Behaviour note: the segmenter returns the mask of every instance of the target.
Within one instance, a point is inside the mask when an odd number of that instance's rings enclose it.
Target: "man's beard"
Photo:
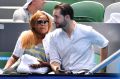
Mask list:
[[[56,28],[65,28],[67,24],[67,22],[64,18],[64,21],[57,26]]]

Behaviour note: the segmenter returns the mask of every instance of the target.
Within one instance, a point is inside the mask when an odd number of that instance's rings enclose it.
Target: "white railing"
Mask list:
[[[120,56],[120,49],[114,53],[103,61],[99,64],[97,65],[87,73],[86,74],[86,75],[95,73],[99,71],[103,68],[109,64],[114,60]]]
[[[17,9],[21,7],[22,6],[0,6],[0,9]]]

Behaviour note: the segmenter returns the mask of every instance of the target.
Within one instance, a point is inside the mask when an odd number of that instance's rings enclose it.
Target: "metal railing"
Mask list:
[[[107,58],[99,64],[97,65],[87,73],[86,72],[86,76],[87,74],[91,74],[95,73],[99,71],[103,68],[109,64],[114,60],[118,58],[120,55],[120,49],[113,54]]]

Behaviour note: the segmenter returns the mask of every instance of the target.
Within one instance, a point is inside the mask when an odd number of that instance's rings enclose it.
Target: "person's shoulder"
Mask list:
[[[13,21],[16,22],[25,22],[26,17],[27,13],[27,11],[22,7],[14,11],[13,16]]]
[[[77,28],[82,31],[90,32],[93,28],[93,27],[88,25],[82,24],[77,24]]]
[[[21,34],[27,34],[33,32],[30,30],[24,30],[24,32],[23,30]]]
[[[64,31],[60,28],[58,28],[53,31],[51,33],[52,36],[58,36]]]
[[[15,16],[16,15],[21,15],[21,14],[25,15],[26,14],[26,10],[22,7],[20,8],[15,10],[13,15]]]
[[[47,35],[46,33],[46,37],[52,38],[50,37],[56,37],[60,35],[62,31],[62,29],[58,29],[60,28],[53,30],[55,31],[49,32]]]
[[[25,8],[21,7],[17,9],[13,12],[20,12],[25,10],[23,9]]]
[[[26,37],[33,34],[31,30],[24,30],[26,31],[22,31],[20,35],[20,38],[25,37]]]

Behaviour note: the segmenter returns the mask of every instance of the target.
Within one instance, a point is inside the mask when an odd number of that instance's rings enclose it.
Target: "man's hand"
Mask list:
[[[58,73],[59,74],[74,74],[70,71],[64,70],[60,70],[59,68]]]

